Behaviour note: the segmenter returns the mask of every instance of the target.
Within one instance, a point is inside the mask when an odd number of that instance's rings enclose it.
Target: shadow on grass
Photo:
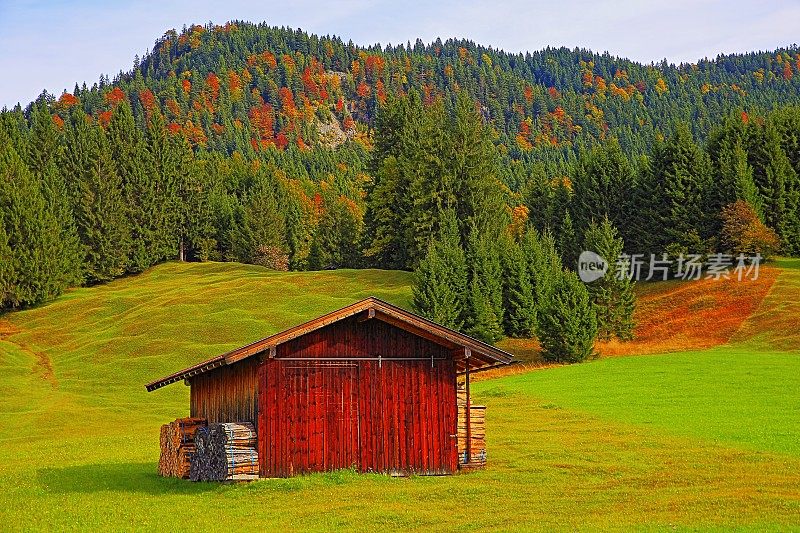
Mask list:
[[[216,490],[221,485],[213,483],[194,483],[187,480],[160,477],[156,472],[156,465],[152,463],[110,463],[106,464],[93,464],[55,468],[42,468],[37,471],[37,482],[46,492],[56,494],[78,493],[121,492],[152,494],[196,494]]]

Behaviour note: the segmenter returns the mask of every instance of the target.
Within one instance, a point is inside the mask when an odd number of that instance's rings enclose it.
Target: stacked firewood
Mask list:
[[[467,424],[466,391],[461,387],[457,393],[458,415],[457,440],[458,460],[460,468],[464,469],[485,467],[486,461],[485,416],[486,406],[470,405],[469,409],[471,445],[468,452],[467,439]]]
[[[257,479],[259,470],[256,432],[254,426],[250,423],[221,423],[202,428],[198,432],[195,439],[196,451],[192,459],[189,478],[193,481],[236,481]]]
[[[188,478],[191,461],[196,449],[195,444],[195,436],[200,429],[206,426],[205,418],[179,418],[172,422],[161,426],[160,441],[161,454],[158,466],[158,472],[160,476],[171,477]]]

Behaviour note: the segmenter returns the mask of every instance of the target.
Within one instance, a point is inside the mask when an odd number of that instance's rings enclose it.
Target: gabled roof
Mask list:
[[[172,383],[186,379],[222,366],[233,364],[260,353],[268,351],[273,352],[278,345],[362,312],[365,319],[378,319],[444,346],[453,349],[458,371],[463,372],[469,364],[470,371],[483,369],[500,364],[509,364],[514,360],[512,355],[481,341],[438,324],[374,297],[370,297],[345,307],[208,360],[147,384],[147,390],[152,391]]]

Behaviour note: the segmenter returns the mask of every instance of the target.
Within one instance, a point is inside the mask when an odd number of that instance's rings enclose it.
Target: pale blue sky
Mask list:
[[[691,62],[720,53],[773,49],[800,41],[800,1],[778,0],[749,1],[737,0],[677,0],[650,2],[628,0],[470,1],[375,1],[351,0],[342,2],[213,0],[115,1],[90,0],[22,1],[0,0],[0,107],[29,102],[44,89],[57,94],[85,81],[91,86],[103,72],[112,76],[121,70],[130,70],[134,54],[143,55],[168,28],[180,29],[184,24],[226,21],[236,19],[297,27],[316,34],[335,34],[359,44],[413,42],[418,36],[427,42],[436,38],[463,37],[509,51],[537,50],[547,46],[585,47],[645,62],[666,58],[672,62]]]

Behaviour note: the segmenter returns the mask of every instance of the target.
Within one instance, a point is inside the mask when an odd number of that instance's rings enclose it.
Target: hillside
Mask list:
[[[34,527],[216,529],[225,521],[247,518],[289,529],[456,527],[560,527],[631,528],[702,527],[769,529],[795,526],[800,498],[800,450],[797,446],[800,423],[792,407],[800,400],[798,355],[775,350],[770,339],[791,320],[799,278],[795,262],[786,262],[775,268],[777,277],[756,312],[744,320],[739,341],[716,349],[650,357],[620,357],[486,381],[475,384],[475,397],[488,405],[490,469],[465,476],[398,479],[344,472],[231,486],[197,484],[156,477],[159,424],[187,412],[188,391],[179,384],[147,394],[143,382],[372,293],[404,307],[409,304],[408,273],[367,270],[308,273],[278,273],[234,263],[164,264],[133,278],[125,278],[97,287],[72,290],[50,305],[3,316],[0,346],[0,520],[12,530]],[[366,514],[358,502],[372,502]],[[745,333],[758,328],[757,338]]]
[[[76,103],[102,123],[109,121],[114,104],[122,98],[130,98],[140,123],[155,110],[163,112],[171,132],[184,131],[194,146],[221,152],[251,154],[271,146],[305,148],[339,144],[347,136],[369,146],[367,132],[372,125],[379,105],[387,99],[416,89],[428,102],[440,97],[450,101],[456,92],[464,90],[481,103],[483,115],[496,129],[497,141],[513,160],[534,155],[550,162],[563,161],[574,149],[613,134],[630,155],[642,154],[658,135],[668,135],[675,121],[688,122],[701,139],[711,127],[735,111],[765,111],[781,104],[800,102],[800,51],[793,49],[725,56],[686,65],[646,65],[588,50],[548,49],[515,55],[464,39],[390,46],[358,47],[339,37],[310,35],[300,30],[236,21],[220,26],[191,26],[166,32],[132,70],[60,97],[61,119]],[[330,135],[329,122],[345,133]]]

